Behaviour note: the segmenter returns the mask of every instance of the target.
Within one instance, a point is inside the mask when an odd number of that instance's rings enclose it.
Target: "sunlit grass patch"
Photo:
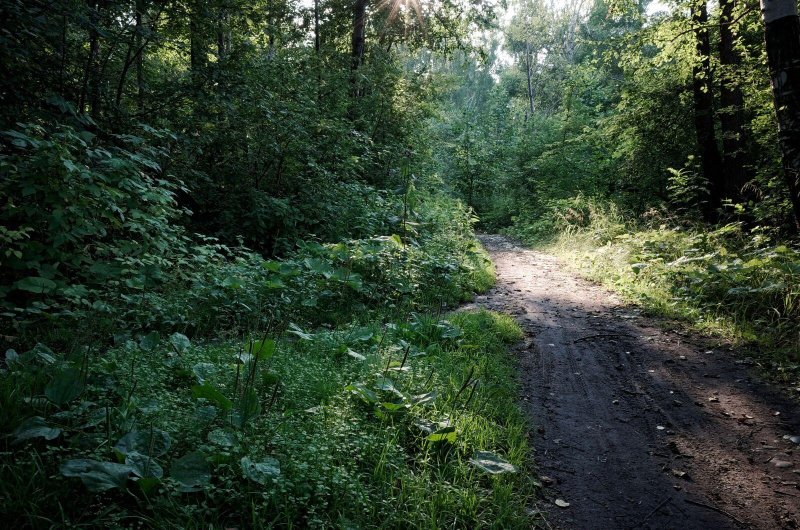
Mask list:
[[[747,346],[760,356],[773,373],[787,374],[796,370],[800,356],[800,250],[773,241],[756,231],[748,231],[738,224],[727,225],[711,230],[663,225],[657,228],[641,227],[609,220],[601,209],[596,209],[585,226],[571,228],[562,232],[544,248],[561,257],[583,275],[621,294],[626,300],[640,304],[652,314],[684,320],[696,329],[719,337],[735,345]]]

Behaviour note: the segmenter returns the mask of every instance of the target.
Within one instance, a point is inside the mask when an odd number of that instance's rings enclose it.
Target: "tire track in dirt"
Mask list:
[[[800,447],[783,436],[800,434],[798,403],[761,380],[751,368],[729,354],[709,348],[708,339],[662,329],[658,322],[643,317],[636,308],[623,305],[610,292],[574,276],[553,256],[519,247],[503,236],[480,236],[497,267],[498,284],[491,292],[478,297],[474,305],[513,314],[524,328],[527,338],[518,348],[524,407],[534,427],[531,437],[540,474],[549,478],[542,507],[553,527],[586,529],[639,528],[677,529],[800,528]],[[571,503],[566,509],[554,506],[556,497]]]

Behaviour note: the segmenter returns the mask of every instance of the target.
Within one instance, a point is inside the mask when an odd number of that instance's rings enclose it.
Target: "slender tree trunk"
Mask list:
[[[717,210],[721,203],[723,188],[722,160],[717,143],[714,125],[713,98],[710,64],[710,43],[707,25],[708,21],[706,0],[699,0],[692,8],[692,21],[696,42],[696,53],[695,64],[693,68],[693,90],[695,113],[695,126],[698,145],[700,150],[702,171],[708,183],[708,199],[704,213],[706,220],[714,223],[717,219]]]
[[[226,7],[220,6],[217,13],[217,26],[216,30],[217,46],[217,55],[220,60],[224,59],[227,55],[229,51],[229,15]]]
[[[267,21],[268,47],[268,58],[272,59],[274,57],[276,49],[275,42],[275,32],[274,11],[271,6],[266,17]],[[278,20],[280,20],[280,16],[277,16]]]
[[[794,212],[796,230],[800,232],[800,21],[798,17],[796,0],[761,0],[761,7],[765,28],[766,49],[779,130],[779,141],[782,153],[784,173]]]
[[[96,28],[99,23],[99,6],[97,0],[89,0],[88,4],[89,24],[88,33],[89,45],[79,101],[79,106],[80,112],[84,112],[86,104],[88,100],[92,115],[95,114],[99,91],[97,86],[99,82],[97,72],[99,66],[97,60],[99,49],[99,33]]]
[[[190,64],[192,80],[196,86],[201,84],[206,63],[206,57],[207,49],[206,44],[203,18],[205,15],[201,0],[193,0],[191,6],[189,26],[190,36]]]
[[[363,61],[365,45],[366,9],[369,0],[355,0],[353,12],[353,28],[351,42],[351,80],[353,96],[358,98],[361,94],[359,87],[357,72]]]
[[[534,112],[535,108],[534,101],[534,96],[532,80],[532,61],[530,43],[526,41],[526,49],[525,53],[526,65],[527,83],[527,87],[529,103],[529,108],[530,116],[533,117]]]
[[[735,0],[720,0],[721,15],[720,20],[720,41],[719,48],[720,60],[723,70],[720,77],[720,120],[722,136],[724,183],[723,196],[739,203],[743,198],[742,189],[749,180],[746,150],[746,135],[743,115],[744,97],[735,79],[735,72],[740,64],[740,57],[734,46],[736,37],[733,25]]]
[[[144,103],[144,57],[143,32],[145,21],[145,0],[136,0],[135,9],[136,26],[140,29],[136,34],[136,48],[139,52],[136,58],[136,73],[137,95],[136,99],[137,103],[137,109],[140,113],[143,109]]]
[[[115,108],[115,112],[118,118],[121,110],[121,103],[128,72],[131,64],[135,62],[135,58],[131,59],[135,44],[135,38],[133,35],[131,41],[128,45],[126,56],[121,73],[118,80],[115,99],[114,98]]]
[[[315,53],[318,58],[320,54],[321,41],[320,32],[319,5],[319,0],[314,0],[314,41]]]
[[[65,90],[65,74],[68,55],[67,44],[67,34],[68,24],[66,15],[62,15],[62,23],[59,47],[60,47],[59,81],[59,94],[61,97],[66,99]]]
[[[314,0],[314,45],[316,62],[315,66],[316,68],[316,92],[318,101],[322,100],[322,77],[321,46],[319,0]]]

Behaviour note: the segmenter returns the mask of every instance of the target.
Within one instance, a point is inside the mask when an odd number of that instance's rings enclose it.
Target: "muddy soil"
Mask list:
[[[498,285],[474,304],[514,315],[527,333],[518,349],[523,405],[532,421],[531,443],[544,487],[541,507],[553,528],[589,529],[656,528],[661,529],[800,528],[800,446],[787,437],[800,435],[800,412],[797,401],[761,380],[750,360],[741,358],[705,338],[669,328],[669,324],[644,317],[637,308],[622,304],[612,293],[577,277],[554,257],[520,247],[502,236],[481,236],[497,267]],[[565,507],[556,506],[556,499],[570,504]]]

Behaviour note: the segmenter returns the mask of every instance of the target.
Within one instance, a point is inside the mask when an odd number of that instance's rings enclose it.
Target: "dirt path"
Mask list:
[[[531,435],[541,476],[545,476],[548,520],[556,528],[595,529],[657,528],[694,529],[743,528],[797,528],[800,523],[800,446],[783,436],[800,434],[799,406],[762,381],[746,362],[736,361],[730,352],[714,351],[702,338],[663,329],[604,289],[574,276],[555,257],[520,248],[501,236],[481,236],[497,267],[499,285],[488,294],[477,298],[476,305],[510,313],[523,325],[527,337],[519,350],[525,409],[530,413],[535,430]],[[556,498],[570,503],[565,509],[554,505]]]

